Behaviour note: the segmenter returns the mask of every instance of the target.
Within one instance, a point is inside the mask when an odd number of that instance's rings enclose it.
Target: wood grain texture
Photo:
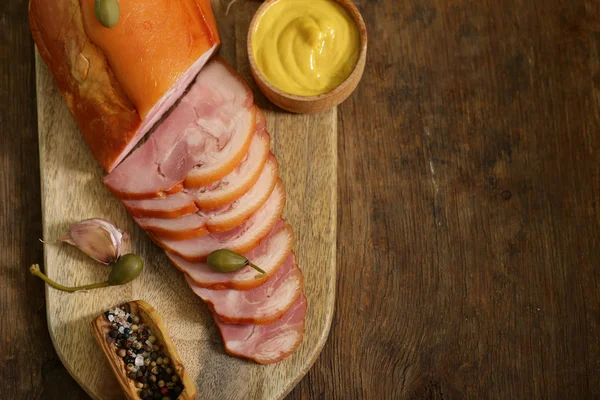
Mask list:
[[[338,293],[331,337],[319,361],[291,398],[440,399],[583,399],[600,397],[600,2],[593,0],[430,0],[370,1],[357,0],[370,34],[368,66],[356,93],[339,108],[339,190]]]
[[[297,116],[270,109],[265,111],[269,131],[272,135],[272,150],[279,160],[281,177],[285,184],[288,198],[284,216],[294,228],[296,237],[294,249],[305,278],[305,292],[309,304],[303,345],[284,362],[264,367],[226,355],[208,309],[187,285],[183,276],[133,222],[117,199],[101,183],[103,172],[91,156],[44,64],[38,56],[37,63],[37,87],[41,182],[44,238],[49,241],[61,236],[72,223],[89,217],[102,217],[131,233],[133,251],[145,258],[146,266],[143,275],[130,285],[85,293],[69,294],[46,288],[46,296],[49,330],[56,350],[66,368],[92,397],[100,399],[119,399],[123,395],[100,349],[91,336],[90,321],[105,310],[127,301],[142,299],[151,304],[161,315],[188,371],[196,385],[199,398],[256,399],[280,398],[289,392],[313,364],[327,338],[332,317],[335,291],[336,199],[336,110],[311,116]],[[90,261],[76,249],[68,246],[45,246],[45,272],[53,279],[67,285],[78,285],[83,282],[98,282],[106,279],[107,269]],[[255,3],[242,4],[225,17],[226,0],[214,4],[223,44],[222,55],[248,79],[248,70],[245,39]]]
[[[287,399],[591,399],[600,397],[599,199],[600,183],[600,4],[595,0],[356,0],[371,34],[366,70],[358,89],[338,110],[338,277],[335,315],[329,340],[314,366]],[[0,81],[1,111],[0,240],[2,315],[0,342],[8,360],[0,364],[0,393],[2,398],[74,399],[86,398],[55,357],[45,331],[42,286],[27,276],[26,266],[41,259],[37,159],[32,48],[26,25],[25,0],[1,1]]]

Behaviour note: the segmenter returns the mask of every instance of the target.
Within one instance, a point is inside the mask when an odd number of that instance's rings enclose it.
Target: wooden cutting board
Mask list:
[[[37,55],[37,89],[44,239],[50,241],[62,236],[71,224],[87,218],[98,217],[106,218],[131,234],[133,250],[146,260],[145,272],[130,285],[70,295],[47,287],[46,296],[49,331],[58,354],[68,371],[92,397],[98,399],[116,399],[122,396],[116,381],[91,333],[90,323],[96,315],[120,303],[136,299],[146,300],[160,313],[177,348],[198,389],[198,399],[275,399],[284,397],[305,374],[318,356],[327,338],[333,314],[335,289],[336,223],[336,184],[337,144],[336,109],[316,115],[291,115],[275,109],[255,90],[258,105],[265,109],[273,150],[280,163],[280,174],[287,187],[287,203],[284,215],[294,228],[296,236],[295,250],[305,277],[305,291],[309,304],[303,344],[291,357],[275,365],[261,366],[227,355],[206,306],[186,285],[183,275],[174,268],[160,249],[153,244],[127,214],[119,201],[101,183],[104,173],[92,157],[42,60]],[[250,76],[246,50],[246,38],[250,20],[259,3],[240,1],[232,5],[230,12],[226,15],[227,0],[212,1],[223,42],[221,54],[256,88]],[[76,249],[67,245],[46,245],[44,268],[52,279],[67,285],[80,285],[106,280],[110,268],[91,261]]]

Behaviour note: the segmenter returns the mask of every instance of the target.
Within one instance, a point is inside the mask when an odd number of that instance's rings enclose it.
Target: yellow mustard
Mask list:
[[[358,60],[360,48],[360,38],[357,26],[351,17],[342,6],[331,0],[277,0],[260,17],[253,33],[252,46],[253,55],[260,71],[270,83],[282,91],[299,96],[313,96],[330,92],[338,86],[351,74]]]

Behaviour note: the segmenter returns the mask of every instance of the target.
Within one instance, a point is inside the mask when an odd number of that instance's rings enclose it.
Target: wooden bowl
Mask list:
[[[123,304],[118,307],[131,314],[137,315],[140,319],[150,330],[152,334],[157,338],[157,342],[163,346],[163,350],[170,360],[171,367],[177,374],[184,387],[183,391],[178,398],[180,400],[191,400],[195,398],[196,390],[194,385],[183,365],[181,359],[176,350],[168,334],[165,326],[157,312],[154,308],[144,301],[140,300]],[[126,370],[123,359],[118,356],[113,345],[114,341],[109,335],[111,324],[106,318],[103,313],[92,321],[92,329],[93,333],[108,361],[118,381],[124,392],[126,398],[130,400],[139,400],[142,389],[135,388],[133,381],[127,377]]]
[[[348,78],[332,91],[318,96],[300,96],[281,91],[269,82],[260,71],[253,56],[252,45],[254,31],[258,22],[270,5],[279,0],[269,0],[264,2],[255,14],[251,22],[248,37],[247,50],[252,74],[261,92],[272,102],[283,109],[296,113],[313,113],[329,109],[341,103],[349,97],[356,88],[363,75],[367,54],[367,32],[365,23],[359,11],[351,0],[334,0],[344,8],[354,20],[359,30],[361,47],[359,57],[356,66]]]

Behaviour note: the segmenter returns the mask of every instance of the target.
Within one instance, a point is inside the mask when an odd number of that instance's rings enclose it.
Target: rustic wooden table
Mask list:
[[[600,7],[597,0],[358,0],[370,31],[369,58],[365,76],[356,94],[339,108],[339,273],[337,309],[328,343],[313,369],[289,396],[293,399],[481,398],[584,399],[600,396]],[[0,3],[0,268],[0,398],[71,399],[86,397],[58,360],[47,332],[43,285],[28,275],[26,266],[42,260],[40,192],[33,47],[27,23],[27,0],[5,0]]]

